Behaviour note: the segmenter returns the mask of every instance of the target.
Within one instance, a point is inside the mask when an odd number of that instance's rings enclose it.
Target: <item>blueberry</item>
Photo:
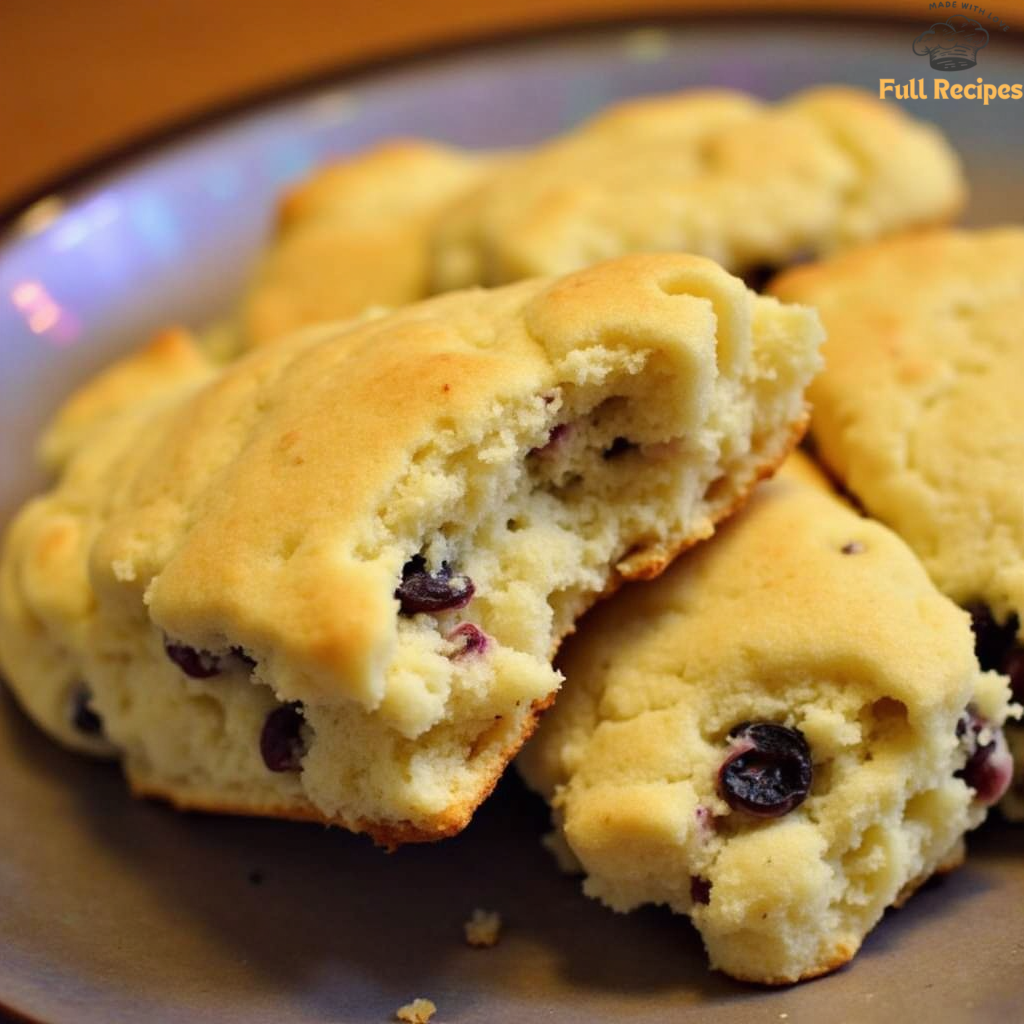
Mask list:
[[[273,772],[290,772],[300,770],[302,757],[307,753],[301,733],[304,722],[301,702],[291,702],[280,706],[268,714],[262,729],[260,739],[260,750],[266,767]]]
[[[80,685],[72,691],[70,706],[70,720],[75,729],[86,735],[101,735],[103,730],[102,718],[90,707],[92,696],[88,686]]]
[[[475,591],[474,584],[468,576],[453,574],[448,562],[442,562],[441,567],[433,574],[426,569],[426,561],[422,555],[416,555],[403,566],[401,583],[393,594],[399,599],[401,613],[407,615],[423,612],[432,613],[461,608],[469,603]]]
[[[459,658],[468,655],[484,654],[489,644],[489,637],[476,626],[470,623],[462,623],[457,628],[450,632],[446,638],[450,642],[458,644],[458,648],[450,657]]]
[[[1001,729],[994,727],[970,705],[959,720],[956,727],[956,735],[967,756],[964,768],[954,774],[975,790],[975,799],[986,806],[997,803],[1006,791],[1012,779],[1013,763]]]
[[[187,675],[193,678],[207,678],[220,674],[220,659],[217,655],[182,644],[177,643],[165,638],[164,645],[167,656]]]
[[[712,885],[710,881],[699,876],[691,876],[690,887],[690,892],[693,903],[707,905],[710,901],[710,896]]]
[[[612,442],[610,446],[603,451],[602,456],[605,460],[611,460],[638,448],[638,444],[620,436],[615,438]]]
[[[745,722],[735,727],[730,733],[732,748],[718,772],[718,787],[720,795],[734,809],[759,817],[777,817],[788,813],[804,801],[811,788],[813,773],[810,748],[800,730],[768,722]]]
[[[966,610],[970,613],[972,626],[975,636],[976,655],[982,668],[988,670],[1000,668],[1013,647],[1019,624],[1017,617],[1012,614],[1004,624],[999,624],[988,607],[980,603],[973,603],[966,606]]]

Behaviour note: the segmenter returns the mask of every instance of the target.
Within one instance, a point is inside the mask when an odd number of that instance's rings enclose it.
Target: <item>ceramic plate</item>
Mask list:
[[[581,896],[578,880],[560,876],[537,841],[545,828],[545,810],[510,775],[462,837],[385,856],[363,838],[303,825],[186,815],[128,798],[116,769],[79,760],[50,745],[0,696],[0,1000],[12,1013],[48,1024],[281,1024],[388,1021],[398,1006],[421,994],[438,1003],[438,1023],[557,1021],[842,1022],[1021,1020],[1024,1006],[1024,832],[994,823],[972,839],[969,865],[887,916],[850,967],[816,982],[775,992],[743,986],[708,971],[696,934],[685,921],[653,908],[624,918]],[[771,99],[816,82],[843,81],[877,91],[879,78],[934,78],[910,44],[933,19],[922,1],[921,24],[825,21],[681,21],[660,27],[593,29],[475,47],[311,86],[167,141],[37,206],[11,228],[0,248],[0,518],[39,482],[31,466],[32,438],[57,401],[82,377],[168,321],[199,325],[232,302],[267,226],[275,192],[320,161],[393,134],[417,133],[472,146],[511,146],[551,135],[615,98],[696,85],[739,86]],[[974,195],[967,219],[973,225],[1024,219],[1020,103],[908,99],[912,112],[940,123],[964,155]],[[1024,46],[1018,37],[994,31],[976,71],[992,84],[1024,77]],[[501,943],[491,950],[469,950],[461,940],[461,924],[476,906],[500,910],[507,924]]]

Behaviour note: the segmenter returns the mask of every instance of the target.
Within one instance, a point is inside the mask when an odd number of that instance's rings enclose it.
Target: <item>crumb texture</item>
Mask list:
[[[692,917],[714,966],[738,978],[770,984],[788,983],[832,970],[850,959],[886,908],[950,860],[964,832],[984,818],[985,808],[960,776],[966,757],[957,726],[969,704],[997,729],[1007,715],[1008,690],[1002,677],[978,669],[967,615],[936,591],[917,560],[894,534],[842,505],[803,456],[795,456],[713,540],[682,557],[662,578],[645,587],[626,590],[591,614],[563,650],[564,692],[518,761],[526,780],[551,802],[558,831],[586,875],[584,890],[619,912],[655,902]],[[814,774],[804,800],[775,816],[750,814],[722,787],[720,768],[739,753],[750,722],[761,722],[806,744]]]
[[[784,457],[806,420],[803,392],[819,361],[820,327],[813,312],[755,295],[708,260],[680,255],[626,257],[565,278],[442,296],[375,320],[310,329],[217,369],[208,364],[175,383],[96,406],[87,442],[70,456],[53,490],[26,505],[9,530],[0,567],[0,664],[28,713],[63,742],[96,754],[118,753],[136,792],[164,796],[181,806],[311,818],[368,830],[385,843],[444,836],[464,826],[561,682],[549,659],[583,610],[626,578],[657,575],[679,550],[701,539]]]

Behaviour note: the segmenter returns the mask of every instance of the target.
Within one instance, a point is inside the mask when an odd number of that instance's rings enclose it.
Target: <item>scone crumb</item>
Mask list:
[[[411,1002],[399,1008],[395,1015],[396,1019],[407,1024],[427,1024],[436,1012],[436,1005],[429,999],[418,997]]]
[[[475,908],[472,913],[471,918],[464,923],[464,930],[466,942],[471,946],[479,948],[493,947],[499,940],[502,923],[502,918],[498,912]]]

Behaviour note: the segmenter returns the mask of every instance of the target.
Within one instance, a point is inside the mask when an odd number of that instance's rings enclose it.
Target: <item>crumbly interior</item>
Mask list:
[[[197,633],[176,633],[167,623],[195,597],[188,573],[181,573],[172,601],[159,591],[171,573],[149,567],[174,561],[218,510],[235,464],[258,466],[262,436],[252,426],[209,438],[227,452],[188,502],[164,511],[165,494],[200,477],[160,476],[144,517],[117,481],[126,449],[135,452],[144,410],[122,410],[70,463],[57,489],[27,506],[12,528],[0,573],[0,656],[27,710],[58,738],[79,749],[120,755],[134,788],[189,806],[316,818],[411,838],[434,837],[464,825],[561,681],[549,658],[583,609],[625,577],[657,573],[679,548],[712,533],[713,527],[788,450],[802,425],[804,386],[817,365],[818,328],[810,314],[741,292],[749,316],[743,337],[724,313],[717,329],[717,362],[680,435],[672,427],[679,370],[647,346],[605,343],[569,349],[554,380],[493,399],[475,428],[442,419],[356,528],[350,558],[367,573],[366,618],[372,625],[378,604],[386,610],[384,657],[377,678],[343,680],[349,692],[318,690],[304,671],[297,639],[286,631],[270,645],[242,614],[262,596],[259,573],[309,563],[314,571],[330,563],[333,532],[310,514],[304,531],[286,521],[268,533],[272,548],[252,561],[252,596],[242,586],[243,612],[216,620],[217,605],[204,604]],[[406,563],[419,555],[432,573],[444,564],[472,580],[476,593],[465,607],[435,613],[401,614],[392,596]],[[213,379],[219,402],[190,382],[199,413],[226,417],[223,394],[238,380],[294,372],[289,361],[321,359],[316,337],[291,352],[277,345]],[[270,772],[261,757],[259,736],[270,711],[293,699],[302,701],[304,753],[300,771]],[[221,670],[209,679],[190,678],[164,652],[167,636],[218,656]],[[103,735],[84,735],[72,725],[68,707],[83,683],[104,725]],[[237,563],[216,547],[195,566],[223,604],[221,574],[237,573]],[[483,650],[465,650],[458,627],[471,623],[487,638]],[[287,410],[279,381],[255,405]],[[295,399],[307,417],[312,398],[303,377]],[[319,502],[326,481],[305,464]],[[164,532],[170,521],[181,532],[176,552]],[[278,497],[287,512],[297,503],[286,487]],[[201,450],[187,447],[173,457],[183,464]],[[243,514],[258,517],[261,508],[239,500]],[[266,443],[277,459],[281,439],[275,432]],[[215,534],[218,546],[234,542],[231,531]],[[302,576],[270,577],[302,588]],[[258,423],[250,402],[245,423]],[[363,616],[358,600],[347,614]]]
[[[657,902],[689,915],[701,933],[713,965],[741,979],[782,984],[822,973],[848,961],[882,913],[935,871],[955,861],[962,834],[984,818],[984,809],[956,773],[965,763],[955,728],[968,703],[997,725],[1006,718],[1008,695],[1004,679],[978,670],[966,617],[934,590],[912,556],[891,534],[787,476],[764,487],[750,507],[709,544],[687,555],[661,579],[645,588],[626,591],[587,618],[560,662],[567,676],[562,696],[518,761],[527,780],[551,801],[562,839],[586,872],[585,891],[620,912]],[[765,821],[728,806],[716,782],[735,725],[766,720],[802,730],[812,752],[814,776],[809,798],[788,814]],[[853,540],[862,548],[851,555],[840,549]]]

